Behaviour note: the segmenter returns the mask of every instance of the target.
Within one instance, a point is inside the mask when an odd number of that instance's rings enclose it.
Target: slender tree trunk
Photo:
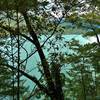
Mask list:
[[[63,90],[62,89],[62,85],[60,73],[60,64],[55,64],[57,65],[52,67],[54,67],[54,77],[55,81],[56,93],[55,94],[57,98],[57,100],[64,100]]]
[[[36,34],[33,30],[31,26],[31,24],[27,15],[27,13],[22,13],[24,17],[28,30],[30,34],[31,35],[34,42],[33,43],[36,47],[40,57],[43,68],[44,74],[47,82],[48,88],[50,92],[50,94],[54,94],[55,90],[55,88],[54,84],[52,80],[51,74],[49,68],[48,62],[47,62],[43,51],[40,44]]]

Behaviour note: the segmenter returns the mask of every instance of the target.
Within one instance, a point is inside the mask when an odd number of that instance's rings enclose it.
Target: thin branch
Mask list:
[[[89,23],[91,26],[91,28],[95,34],[97,41],[97,42],[99,45],[100,47],[100,42],[98,34],[97,34],[95,29],[91,23]]]
[[[19,35],[23,37],[29,41],[33,43],[33,40],[29,37],[24,34],[20,34],[22,33],[18,34],[17,32],[18,31],[11,28],[12,27],[1,25],[0,23],[0,28],[1,28],[11,33],[13,34],[11,35],[17,36],[15,35]]]

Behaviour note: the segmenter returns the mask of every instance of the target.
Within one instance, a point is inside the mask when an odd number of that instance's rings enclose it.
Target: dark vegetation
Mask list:
[[[100,0],[51,0],[51,2],[44,0],[45,1],[31,0],[0,0],[0,97],[2,100],[6,100],[6,96],[10,100],[28,100],[36,98],[42,100],[100,100],[100,42],[99,38],[100,30]],[[95,37],[97,41],[92,43],[81,44],[78,40],[73,39],[69,41],[62,42],[63,40],[63,34],[68,34],[72,35],[74,29],[77,29],[79,35],[80,34],[86,38]],[[34,75],[29,73],[26,69],[28,69],[27,63],[31,57],[36,53],[38,53],[40,59],[37,64],[32,67],[37,68],[40,75],[40,79]],[[27,81],[22,78],[23,76],[27,78],[36,84],[31,84],[34,88],[31,92],[28,87],[23,84]],[[33,46],[32,52],[30,54],[27,50],[24,45],[26,42],[30,42]],[[23,60],[21,57],[21,52],[22,48],[24,51],[26,56]],[[42,44],[40,41],[43,34],[46,38]],[[60,12],[61,16],[57,17],[51,13],[58,13]],[[43,50],[46,49],[48,53],[48,58]],[[64,48],[65,52],[61,51],[61,48]],[[68,49],[73,52],[69,53]],[[72,25],[68,26],[69,22]],[[33,65],[34,63],[34,58],[33,59]],[[47,48],[47,43],[49,45]],[[51,38],[54,36],[54,39]],[[78,31],[79,29],[82,31]]]

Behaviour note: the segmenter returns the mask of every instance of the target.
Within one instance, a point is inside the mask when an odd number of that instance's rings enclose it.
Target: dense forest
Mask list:
[[[0,100],[100,100],[100,34],[100,0],[0,0]],[[73,37],[79,37],[77,39]]]

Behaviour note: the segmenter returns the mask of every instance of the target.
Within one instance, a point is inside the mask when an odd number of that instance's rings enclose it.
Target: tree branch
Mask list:
[[[38,86],[40,90],[49,95],[50,95],[48,89],[39,82],[35,76],[32,76],[21,70],[19,70],[20,73],[32,81]],[[5,66],[16,71],[18,70],[18,69],[8,64],[0,64],[0,65]]]

